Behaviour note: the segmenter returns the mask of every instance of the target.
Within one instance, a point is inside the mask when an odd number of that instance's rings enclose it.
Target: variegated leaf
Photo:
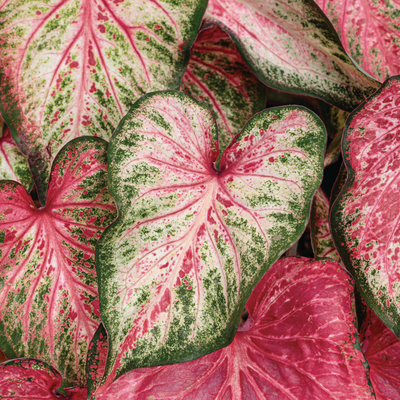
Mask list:
[[[351,304],[353,300],[353,283],[347,272],[336,262],[324,260],[319,261],[295,258],[277,260],[255,288],[246,306],[250,314],[244,325],[238,329],[233,342],[227,347],[195,360],[180,364],[138,369],[127,373],[112,384],[104,394],[97,396],[95,400],[112,400],[116,399],[133,400],[145,399],[182,400],[212,399],[219,400],[263,400],[267,399],[292,400],[344,400],[355,399],[362,400],[374,398],[368,377],[368,366],[359,345]]]
[[[345,185],[332,207],[331,220],[332,231],[336,245],[342,259],[355,278],[358,286],[367,303],[380,318],[400,337],[400,199],[399,195],[400,179],[400,107],[400,77],[393,77],[386,81],[380,90],[357,108],[348,118],[344,135],[342,151],[348,172],[348,177]]]
[[[47,196],[48,200],[44,208],[37,209],[23,186],[13,181],[0,181],[0,346],[9,358],[22,357],[34,357],[45,361],[56,367],[63,377],[66,385],[85,385],[85,364],[88,345],[99,324],[100,316],[96,272],[94,262],[94,253],[97,242],[104,229],[112,222],[116,215],[114,203],[108,191],[107,180],[107,143],[99,138],[84,137],[72,141],[61,150],[54,162]]]
[[[345,49],[361,67],[379,81],[383,82],[386,78],[400,73],[400,20],[399,5],[397,1],[391,0],[316,0],[316,2],[331,21],[339,36]]]
[[[245,301],[254,286],[269,267],[302,233],[308,218],[311,199],[322,177],[322,161],[326,138],[325,128],[317,116],[305,108],[291,106],[266,110],[254,116],[222,155],[221,161],[215,162],[219,154],[216,126],[213,117],[207,108],[182,92],[156,92],[142,97],[126,116],[111,140],[109,151],[110,191],[118,204],[119,216],[115,223],[105,231],[96,250],[96,266],[98,270],[102,319],[109,336],[109,351],[105,377],[108,383],[128,370],[134,368],[187,361],[225,346],[233,339]]]
[[[181,90],[208,105],[215,114],[218,126],[219,142],[221,149],[225,149],[234,137],[254,114],[265,108],[266,98],[266,88],[250,70],[239,53],[229,35],[223,31],[215,24],[213,27],[203,30],[197,38],[192,48],[190,60],[182,80]]]
[[[334,29],[321,11],[312,0],[287,0],[279,2],[272,0],[209,0],[208,7],[205,15],[206,21],[216,22],[231,35],[247,63],[260,80],[269,86],[290,92],[315,96],[346,111],[351,111],[361,102],[379,87],[378,83],[360,71],[346,54]]]
[[[267,90],[267,107],[272,107],[286,105],[301,105],[310,109],[320,117],[326,126],[328,136],[334,138],[339,131],[343,131],[344,126],[349,113],[329,104],[322,100],[309,96],[291,93],[286,92],[268,87]]]
[[[18,399],[41,400],[49,400],[66,399],[57,390],[62,385],[62,379],[60,375],[56,370],[46,363],[39,360],[22,358],[8,361],[0,365],[0,399]]]
[[[313,200],[311,214],[311,241],[315,257],[328,257],[338,262],[341,262],[340,256],[336,249],[330,230],[329,223],[329,199],[320,187],[316,192]]]
[[[178,2],[169,0],[134,1],[122,0],[52,0],[44,2],[40,0],[17,1],[5,0],[0,7],[0,110],[20,148],[28,156],[42,205],[45,201],[50,165],[60,148],[70,140],[79,136],[88,135],[98,136],[108,140],[122,117],[139,97],[149,91],[169,88],[177,89],[206,6],[207,0],[182,0]]]
[[[14,180],[22,184],[26,188],[28,192],[32,189],[33,184],[33,180],[26,156],[21,153],[11,135],[9,128],[5,125],[1,126],[3,122],[0,116],[0,179]]]
[[[365,320],[361,337],[362,343],[362,349],[369,363],[371,372],[371,380],[378,400],[400,400],[400,341],[386,325],[373,313],[371,309],[368,309],[367,319]]]

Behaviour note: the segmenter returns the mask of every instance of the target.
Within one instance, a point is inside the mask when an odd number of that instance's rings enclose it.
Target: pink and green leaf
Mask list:
[[[320,187],[316,192],[313,200],[311,212],[311,241],[315,257],[328,257],[338,262],[341,262],[340,256],[336,248],[330,231],[329,220],[329,199]]]
[[[397,2],[392,0],[316,0],[316,2],[331,21],[337,32],[345,49],[362,68],[380,82],[389,77],[400,73],[400,21],[399,6]]]
[[[312,197],[321,180],[326,134],[321,120],[309,110],[293,106],[269,109],[255,115],[219,158],[217,128],[209,109],[183,93],[166,91],[147,95],[138,101],[124,119],[110,142],[109,155],[110,191],[118,204],[119,218],[104,233],[96,249],[96,256],[102,319],[108,333],[109,349],[105,378],[108,384],[128,370],[141,367],[181,362],[196,358],[228,345],[233,339],[243,307],[254,286],[277,258],[299,238],[307,223]]]
[[[23,358],[21,359],[14,359],[0,365],[0,399],[7,399],[52,400],[62,399],[69,400],[86,400],[87,396],[87,389],[82,387],[66,388],[62,390],[68,396],[63,395],[61,391],[57,391],[62,385],[62,377],[55,369],[45,362],[35,359]]]
[[[225,149],[237,133],[254,114],[265,108],[266,98],[266,88],[251,71],[241,56],[229,35],[223,31],[215,24],[213,27],[203,30],[196,39],[191,51],[191,57],[181,83],[181,90],[207,105],[214,112],[218,126],[219,142],[221,149]]]
[[[3,130],[0,126],[0,179],[7,180],[14,180],[22,184],[29,193],[33,186],[33,181],[27,158],[21,153],[11,135],[9,128],[3,125]]]
[[[29,161],[38,189],[40,200],[44,206],[51,163],[62,146],[72,139],[84,135],[98,136],[106,140],[110,138],[120,120],[139,97],[150,91],[170,88],[177,89],[189,56],[190,48],[196,36],[207,2],[206,0],[183,0],[178,2],[167,0],[137,1],[53,0],[49,3],[36,0],[23,1],[4,1],[0,8],[0,34],[2,41],[0,52],[0,110],[22,152],[29,156]]]
[[[308,108],[317,114],[321,118],[325,125],[329,137],[334,138],[339,131],[343,131],[344,126],[349,113],[329,104],[322,100],[309,96],[286,92],[268,87],[267,90],[267,107],[270,107],[286,105],[301,105]]]
[[[351,278],[342,266],[330,260],[318,261],[295,257],[278,260],[267,272],[255,288],[246,305],[250,315],[244,325],[237,330],[234,340],[229,346],[195,360],[179,364],[137,369],[127,373],[114,382],[104,393],[97,396],[95,400],[113,400],[117,398],[128,400],[150,399],[181,400],[210,398],[218,400],[234,399],[239,400],[260,399],[301,400],[307,399],[322,400],[374,399],[368,374],[368,365],[360,348],[352,307],[354,286]]]
[[[215,22],[231,35],[240,52],[249,66],[261,81],[271,87],[289,92],[310,95],[320,98],[346,111],[351,111],[379,87],[378,83],[366,75],[357,68],[346,53],[334,29],[325,16],[312,0],[287,0],[279,2],[271,0],[209,0],[205,16],[206,21]]]
[[[57,156],[53,164],[47,197],[48,201],[45,207],[37,209],[23,186],[14,181],[0,181],[0,346],[8,358],[33,357],[45,361],[54,366],[62,375],[66,385],[85,385],[85,364],[88,345],[100,322],[100,315],[96,272],[94,262],[95,246],[103,231],[116,217],[115,205],[108,191],[107,178],[107,143],[99,138],[86,137],[76,139],[65,146]]]
[[[332,207],[331,218],[332,233],[338,250],[342,259],[355,278],[358,288],[370,307],[396,335],[400,337],[400,199],[399,195],[400,143],[400,114],[399,110],[400,100],[400,77],[396,76],[386,81],[379,91],[362,104],[349,116],[344,133],[342,151],[348,174],[346,183]]]
[[[400,341],[386,325],[373,313],[371,309],[368,309],[367,319],[364,322],[362,339],[362,349],[367,359],[370,366],[371,380],[378,400],[400,400]]]

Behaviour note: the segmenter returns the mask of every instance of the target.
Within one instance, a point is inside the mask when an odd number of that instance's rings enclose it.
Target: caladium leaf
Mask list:
[[[329,199],[321,188],[318,189],[315,194],[312,205],[311,216],[311,241],[315,257],[329,257],[336,261],[341,262],[340,256],[336,248],[330,231],[329,222]]]
[[[400,116],[398,109],[400,102],[399,92],[400,86],[400,77],[393,77],[386,81],[379,91],[362,104],[349,116],[344,134],[342,151],[348,174],[346,183],[332,207],[331,218],[332,231],[337,248],[344,263],[354,276],[361,292],[370,308],[400,337],[400,264],[399,260],[400,244],[399,240],[400,200],[398,194],[400,159],[400,130],[399,126]]]
[[[210,398],[218,400],[234,399],[238,400],[261,399],[288,399],[292,400],[317,399],[374,399],[368,376],[368,366],[359,346],[351,304],[353,295],[352,280],[342,266],[335,262],[326,260],[318,261],[293,257],[277,261],[265,275],[256,287],[246,305],[250,314],[244,325],[238,329],[233,343],[227,347],[193,361],[179,364],[138,369],[128,372],[117,380],[101,395],[97,396],[95,400],[113,400],[117,398],[129,400],[148,399],[165,399],[182,400]]]
[[[0,179],[14,180],[22,184],[26,188],[28,192],[32,189],[33,184],[33,180],[26,156],[21,153],[11,135],[9,128],[5,126],[1,126],[3,121],[0,116]]]
[[[237,49],[229,35],[223,31],[215,24],[213,27],[203,30],[197,38],[191,50],[191,57],[182,79],[181,90],[209,106],[215,114],[218,126],[219,142],[221,149],[225,149],[237,133],[254,114],[265,108],[266,100],[266,88],[250,70]]]
[[[272,0],[209,0],[205,16],[206,21],[216,22],[231,35],[244,59],[259,79],[267,85],[284,91],[315,96],[346,111],[351,111],[362,101],[379,87],[378,83],[360,71],[346,54],[334,29],[321,11],[312,0],[287,0],[279,2]]]
[[[381,1],[373,0],[316,0],[316,2],[331,21],[339,36],[345,49],[360,66],[377,80],[382,82],[387,78],[400,73],[400,63],[399,59],[400,47],[400,16],[398,11],[399,7],[396,1],[390,0]]]
[[[45,362],[39,360],[22,358],[8,361],[0,365],[0,399],[19,399],[42,400],[46,399],[57,400],[66,398],[56,391],[62,385],[62,378],[56,370]]]
[[[267,87],[267,107],[270,107],[286,105],[301,105],[310,109],[316,113],[323,121],[327,130],[328,137],[334,138],[339,131],[343,131],[344,126],[349,113],[329,104],[322,100],[309,96],[291,93]]]
[[[86,400],[87,396],[87,388],[65,388],[66,396],[56,390],[62,385],[62,377],[55,369],[48,364],[42,361],[34,359],[23,358],[21,359],[14,359],[0,365],[0,399],[18,399],[41,400],[47,399],[56,400],[64,399],[67,400]]]
[[[370,366],[371,380],[378,400],[400,400],[400,341],[386,325],[369,309],[368,311],[367,318],[364,322],[362,339],[362,349],[367,359]]]
[[[43,208],[37,209],[23,186],[13,181],[0,181],[0,346],[9,358],[32,357],[44,360],[54,366],[63,376],[65,385],[85,385],[85,364],[88,345],[99,324],[100,316],[96,273],[94,263],[94,250],[100,235],[116,216],[116,208],[108,191],[107,180],[107,143],[99,138],[86,137],[73,140],[61,150],[54,162],[49,187],[47,205]]]
[[[54,0],[46,4],[39,0],[24,2],[6,1],[1,4],[0,94],[0,110],[21,150],[29,156],[29,162],[36,182],[42,206],[45,202],[50,165],[60,148],[70,140],[79,136],[88,135],[98,136],[108,140],[122,116],[126,113],[137,98],[149,91],[169,88],[177,89],[208,0],[183,0],[178,2],[167,0],[140,1],[74,0],[66,1]]]
[[[298,239],[306,226],[312,197],[321,180],[322,160],[326,138],[325,128],[319,118],[309,110],[292,106],[266,110],[254,116],[218,160],[217,128],[209,109],[183,93],[167,91],[144,95],[126,116],[111,140],[109,150],[110,191],[118,204],[119,218],[104,233],[96,249],[96,267],[98,272],[101,316],[109,337],[109,351],[105,376],[108,384],[129,369],[185,361],[196,358],[229,344],[234,336],[243,306],[253,287],[273,262]]]

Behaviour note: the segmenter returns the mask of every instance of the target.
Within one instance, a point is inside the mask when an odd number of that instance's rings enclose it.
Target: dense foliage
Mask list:
[[[0,370],[0,398],[29,399],[267,399],[400,399],[400,140],[399,11],[391,1],[235,0],[9,0],[0,5],[0,109],[2,120],[0,143]],[[310,237],[313,250],[305,251]]]

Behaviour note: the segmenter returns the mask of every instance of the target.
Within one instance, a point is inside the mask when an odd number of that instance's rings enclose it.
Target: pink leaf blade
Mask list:
[[[219,129],[219,141],[221,149],[225,149],[235,135],[254,114],[265,108],[266,94],[266,88],[250,70],[239,53],[229,35],[222,30],[215,24],[213,27],[203,30],[196,39],[191,51],[191,57],[181,83],[181,90],[208,105],[215,115]]]
[[[399,101],[398,93],[399,77],[392,77],[386,81],[379,91],[359,106],[348,118],[342,144],[342,148],[348,176],[346,183],[332,207],[331,218],[332,233],[338,250],[344,263],[353,274],[362,295],[372,309],[396,335],[400,337],[400,322],[399,281],[400,277],[398,255],[399,250],[398,239],[398,228],[400,215],[398,211],[398,197],[397,192],[399,163],[398,159],[399,143],[397,132],[400,115],[397,108]]]
[[[98,138],[78,138],[64,147],[54,162],[48,191],[48,202],[45,208],[37,209],[26,191],[20,184],[10,181],[1,181],[0,202],[0,251],[1,274],[0,311],[0,346],[8,357],[33,357],[41,359],[57,367],[67,384],[85,386],[84,364],[88,345],[98,325],[100,316],[96,273],[94,263],[94,251],[98,240],[106,226],[112,222],[116,215],[114,203],[108,191],[107,180],[107,142]]]
[[[336,248],[330,231],[329,220],[329,200],[321,188],[318,188],[315,194],[313,201],[311,213],[311,242],[315,258],[320,257],[328,257],[338,262],[342,262],[339,254]]]
[[[369,363],[371,372],[371,380],[378,400],[384,400],[389,399],[396,400],[400,400],[400,341],[386,325],[373,313],[371,309],[368,309],[366,320],[364,322],[364,331],[362,343],[362,349]]]
[[[207,108],[183,93],[166,91],[146,95],[136,103],[111,141],[109,151],[110,191],[117,201],[120,218],[105,231],[96,249],[96,265],[98,269],[102,318],[109,336],[109,351],[105,378],[106,386],[129,369],[184,361],[201,356],[226,345],[233,339],[246,298],[262,275],[277,258],[298,239],[305,227],[312,197],[321,180],[326,134],[322,122],[309,110],[292,106],[266,110],[254,116],[221,156],[221,171],[214,170],[213,165],[218,156],[217,131],[213,117]]]
[[[395,1],[377,2],[370,0],[363,1],[355,0],[347,1],[337,0],[333,1],[319,0],[316,2],[331,21],[339,36],[345,49],[362,68],[380,82],[382,82],[389,77],[400,73],[400,64],[399,60],[400,50],[399,39],[400,19],[397,12],[398,6]]]
[[[111,400],[119,397],[129,400],[138,400],[143,398],[185,400],[209,397],[217,400],[228,399],[242,400],[274,398],[296,400],[311,398],[316,399],[375,399],[369,380],[368,365],[358,343],[356,325],[351,304],[354,296],[352,279],[341,265],[331,260],[312,260],[294,257],[278,260],[267,272],[255,288],[246,305],[250,315],[244,325],[238,329],[234,340],[229,346],[192,361],[173,365],[137,369],[126,373],[114,382],[104,393],[97,396],[95,400]]]
[[[216,22],[231,35],[247,63],[261,81],[267,85],[285,91],[315,96],[349,112],[379,87],[376,81],[362,73],[354,64],[345,52],[335,31],[321,11],[314,3],[308,1],[280,2],[257,0],[210,0],[205,15],[206,21]]]
[[[98,136],[108,141],[119,121],[135,101],[146,92],[163,89],[177,89],[187,60],[187,54],[196,36],[206,5],[206,0],[185,0],[179,3],[159,1],[150,1],[142,3],[125,1],[89,0],[84,2],[53,0],[49,5],[33,0],[23,5],[6,1],[1,7],[3,25],[1,30],[2,44],[0,70],[1,111],[22,152],[29,156],[29,163],[35,178],[41,202],[44,207],[51,163],[60,149],[69,141],[83,135]]]

